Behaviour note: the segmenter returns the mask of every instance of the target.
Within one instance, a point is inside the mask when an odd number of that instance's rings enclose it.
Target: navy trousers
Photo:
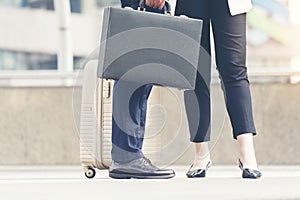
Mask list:
[[[211,54],[210,39],[210,22],[212,25],[216,55],[216,62],[221,80],[227,108],[233,129],[233,137],[236,139],[239,134],[250,133],[256,134],[252,111],[252,104],[246,65],[246,13],[231,17],[227,0],[177,0],[175,15],[184,15],[203,20],[203,28],[201,45],[203,48],[200,52],[200,62],[199,68],[209,71],[210,75],[211,60],[206,59],[206,54]],[[196,87],[195,91],[200,113],[200,120],[195,114],[195,104],[193,101],[194,91],[189,91],[185,92],[185,102],[190,131],[190,138],[192,142],[204,142],[210,140],[210,117],[211,113],[210,98],[210,76],[207,82],[203,76],[198,74],[196,82]]]
[[[149,96],[152,89],[152,85],[146,85],[138,88],[133,92],[129,101],[124,97],[131,93],[131,89],[135,87],[135,83],[132,82],[116,81],[114,87],[119,89],[113,91],[113,108],[112,131],[112,160],[122,163],[131,161],[140,158],[144,156],[142,152],[143,141],[145,130],[146,119],[147,105],[147,101]],[[138,6],[139,0],[121,0],[122,8],[127,6],[137,10]],[[146,7],[146,11],[159,13],[163,13],[165,11]]]

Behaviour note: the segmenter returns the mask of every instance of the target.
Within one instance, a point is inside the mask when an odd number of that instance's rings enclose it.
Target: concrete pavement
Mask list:
[[[77,200],[90,199],[88,200],[113,199],[136,199],[143,200],[164,199],[179,200],[183,199],[226,200],[233,200],[237,199],[242,200],[300,200],[300,166],[262,166],[263,178],[259,180],[247,180],[241,179],[241,171],[235,166],[214,166],[209,170],[207,179],[196,179],[192,180],[185,177],[186,167],[177,166],[173,167],[176,171],[176,178],[168,180],[116,180],[108,178],[107,171],[97,171],[96,177],[89,181],[84,175],[80,167],[76,166],[67,166],[41,167],[37,166],[31,167],[8,167],[0,167],[0,200],[67,200]]]

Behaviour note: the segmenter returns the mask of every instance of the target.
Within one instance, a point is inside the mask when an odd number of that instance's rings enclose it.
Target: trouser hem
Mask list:
[[[234,134],[236,133],[234,133],[233,137],[236,141],[237,139],[237,137],[241,135],[248,134],[250,133],[254,135],[252,136],[256,136],[257,135],[256,131],[250,130],[252,131],[245,131]]]

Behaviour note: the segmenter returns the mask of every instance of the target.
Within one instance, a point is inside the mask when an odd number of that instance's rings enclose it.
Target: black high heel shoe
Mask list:
[[[261,177],[262,175],[262,173],[258,170],[246,168],[243,167],[243,164],[240,159],[238,160],[239,164],[239,168],[243,171],[242,176],[244,178],[253,179],[257,179]]]
[[[198,169],[192,170],[190,169],[194,166],[192,165],[189,170],[186,174],[187,177],[190,178],[202,178],[206,177],[206,171],[207,171],[210,166],[211,168],[212,163],[210,160],[207,164],[206,168],[204,169]]]

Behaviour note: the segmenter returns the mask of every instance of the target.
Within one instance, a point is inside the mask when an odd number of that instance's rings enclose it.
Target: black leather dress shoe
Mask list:
[[[109,175],[111,178],[122,179],[128,179],[132,178],[141,179],[167,179],[171,178],[175,176],[175,172],[173,170],[169,169],[160,169],[152,164],[150,160],[144,157],[125,163],[118,163],[114,161],[112,163],[109,170]]]
[[[253,179],[257,179],[261,177],[262,175],[262,173],[258,170],[246,168],[243,167],[243,164],[239,158],[239,168],[243,171],[242,176],[244,178]]]
[[[207,164],[206,169],[198,169],[192,170],[190,169],[194,166],[192,165],[189,170],[186,174],[187,177],[190,178],[202,178],[206,177],[206,173],[209,167],[211,167],[212,163],[210,160]]]

